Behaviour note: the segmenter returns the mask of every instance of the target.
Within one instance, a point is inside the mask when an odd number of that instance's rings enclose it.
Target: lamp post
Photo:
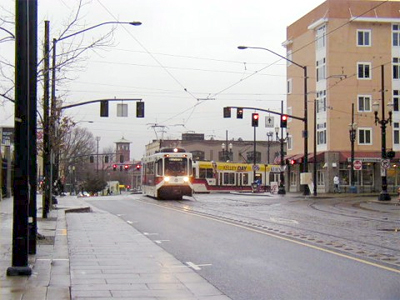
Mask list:
[[[232,143],[227,144],[223,143],[222,142],[221,149],[222,147],[222,152],[224,160],[227,161],[231,160],[230,158],[232,154],[232,150],[233,146]],[[225,148],[227,148],[228,146],[229,150]]]
[[[51,117],[48,121],[44,126],[45,128],[49,128],[51,132],[51,135],[54,139],[56,128],[56,120],[58,117],[56,114],[56,68],[57,42],[64,40],[82,33],[104,25],[115,24],[127,24],[135,26],[141,25],[143,23],[136,21],[130,22],[108,21],[87,28],[76,32],[72,34],[64,36],[58,39],[54,38],[53,40],[52,59],[52,66],[51,68],[52,72],[51,99],[51,103],[50,107]],[[45,200],[49,202],[46,207],[50,207],[51,199],[52,195],[53,171],[51,167],[50,168],[49,174],[44,174],[50,179],[45,182],[50,186],[46,187],[46,191],[48,191],[48,195],[45,196]],[[54,143],[51,138],[49,138],[48,145],[49,153],[47,154],[50,158],[47,159],[52,167],[53,163],[54,162],[50,162],[54,154],[53,151],[52,143]],[[59,169],[56,168],[56,175]]]
[[[392,113],[391,109],[393,105],[392,103],[388,103],[388,115],[389,115],[387,119],[385,119],[385,111],[384,98],[382,98],[382,104],[380,106],[377,101],[372,105],[375,117],[375,125],[380,124],[381,126],[381,156],[382,160],[381,171],[381,176],[382,180],[381,185],[382,190],[378,196],[378,200],[383,201],[390,201],[391,198],[387,190],[387,170],[383,166],[384,161],[388,159],[386,149],[386,127],[388,123],[391,125],[392,119]],[[381,108],[381,119],[378,116],[379,105]],[[382,95],[384,92],[382,90]],[[383,71],[382,76],[383,78]]]
[[[357,189],[355,185],[355,181],[354,164],[354,146],[356,138],[356,135],[357,125],[354,121],[354,102],[352,105],[352,120],[350,124],[349,125],[349,133],[351,145],[351,152],[350,181],[350,192],[352,193],[356,193]]]
[[[285,194],[286,194],[284,182],[285,181],[284,174],[284,143],[288,138],[288,133],[286,130],[286,136],[284,139],[283,134],[283,128],[277,127],[275,127],[276,140],[280,142],[280,155],[281,159],[280,160],[280,183],[278,189],[278,194],[284,195]],[[279,138],[279,130],[281,131],[280,136],[281,134],[281,138]]]
[[[270,164],[270,147],[272,140],[273,136],[273,132],[267,132],[267,163]]]
[[[97,148],[96,159],[96,174],[98,174],[99,166],[99,142],[101,138],[100,136],[96,136],[96,141],[97,145],[96,150]]]
[[[255,49],[264,50],[269,52],[289,62],[298,67],[303,69],[304,85],[304,116],[303,120],[304,124],[303,136],[304,140],[304,151],[303,168],[303,172],[308,172],[308,104],[307,78],[308,80],[307,71],[307,67],[299,64],[265,47],[238,46],[238,49],[242,50],[245,49]],[[304,191],[304,195],[308,195],[309,193],[307,185],[305,185]]]

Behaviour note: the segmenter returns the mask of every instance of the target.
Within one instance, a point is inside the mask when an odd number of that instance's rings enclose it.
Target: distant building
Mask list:
[[[240,139],[220,140],[204,140],[204,134],[188,133],[184,133],[181,140],[155,140],[146,146],[146,156],[155,153],[163,148],[176,147],[184,148],[187,151],[192,153],[195,160],[224,161],[243,162],[254,163],[254,141],[244,141]],[[280,164],[280,146],[279,142],[270,140],[268,142],[266,137],[266,141],[256,141],[256,146],[255,157],[257,163],[272,164]]]

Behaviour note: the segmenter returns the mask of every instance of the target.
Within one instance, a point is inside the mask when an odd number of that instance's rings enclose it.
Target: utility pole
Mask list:
[[[29,204],[29,254],[36,254],[37,219],[37,201],[36,197],[37,185],[37,143],[36,139],[37,115],[37,36],[37,0],[28,1],[28,17],[29,21],[28,30],[28,47],[29,67],[28,74],[29,78],[28,85],[29,90],[28,103],[28,113],[29,117],[28,134],[29,141],[28,146],[29,188],[30,197]]]
[[[44,89],[43,112],[43,163],[44,185],[43,195],[42,202],[42,217],[46,218],[49,211],[50,205],[50,196],[51,198],[50,189],[51,182],[50,179],[50,160],[49,131],[50,130],[49,123],[49,70],[50,60],[49,56],[50,52],[49,41],[49,28],[50,22],[45,20],[45,29],[44,52]]]
[[[29,159],[28,155],[29,129],[29,84],[29,61],[28,42],[29,38],[28,29],[30,25],[28,16],[30,5],[37,6],[36,0],[16,0],[16,15],[15,19],[16,23],[15,56],[15,150],[14,179],[13,223],[12,266],[7,269],[7,276],[31,276],[32,270],[28,264],[28,215],[29,193]]]

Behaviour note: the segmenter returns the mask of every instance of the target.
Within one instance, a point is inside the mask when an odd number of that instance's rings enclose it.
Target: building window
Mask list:
[[[393,143],[397,145],[399,145],[400,143],[400,129],[399,124],[398,122],[394,122],[393,125],[394,130],[393,133],[394,131]]]
[[[361,145],[371,145],[372,143],[372,130],[369,128],[359,128],[358,131],[358,143]]]
[[[371,30],[357,30],[357,46],[366,47],[367,47],[371,46]]]
[[[326,79],[326,59],[324,58],[319,60],[316,63],[316,80],[319,81],[325,79]]]
[[[293,140],[292,136],[288,136],[287,139],[287,150],[291,150],[293,149],[292,146],[293,148],[292,144]]]
[[[292,92],[292,79],[289,79],[287,82],[287,94],[291,94]]]
[[[287,66],[289,66],[293,63],[291,63],[292,59],[292,50],[288,50],[287,53],[287,60],[288,58],[287,62]]]
[[[194,151],[191,151],[193,158],[196,161],[201,161],[205,160],[205,155],[204,151],[198,150]]]
[[[371,79],[371,63],[359,62],[361,63],[357,63],[357,78],[360,79]]]
[[[361,112],[370,112],[371,110],[371,96],[367,95],[359,95],[358,98],[358,111]]]
[[[326,99],[326,90],[322,90],[324,91],[318,91],[317,94],[317,104],[316,102],[317,108],[317,113],[324,112],[327,110]]]
[[[120,155],[120,163],[123,163],[124,161],[124,156],[122,155]]]
[[[393,109],[395,111],[399,111],[399,90],[393,90],[393,106],[394,104]]]
[[[250,151],[246,153],[247,157],[247,163],[254,163],[254,158],[253,154],[254,152],[252,151]],[[257,151],[256,152],[256,163],[260,163],[261,161],[261,152]]]
[[[317,145],[325,145],[326,143],[327,138],[326,135],[326,123],[322,123],[324,124],[317,124]]]
[[[326,45],[326,27],[325,25],[320,27],[316,30],[316,45],[317,49],[320,49],[325,47]]]
[[[396,57],[394,57],[393,60],[393,79],[400,79],[399,73],[400,71],[400,58]]]
[[[400,26],[398,24],[394,24],[396,25],[393,25],[392,29],[393,45],[393,46],[398,47],[400,46]]]

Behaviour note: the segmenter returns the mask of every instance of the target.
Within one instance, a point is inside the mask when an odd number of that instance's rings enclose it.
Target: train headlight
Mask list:
[[[189,178],[187,177],[185,177],[183,178],[184,182],[189,182]]]
[[[165,176],[164,179],[165,182],[169,182],[170,181],[170,177],[169,176]]]

